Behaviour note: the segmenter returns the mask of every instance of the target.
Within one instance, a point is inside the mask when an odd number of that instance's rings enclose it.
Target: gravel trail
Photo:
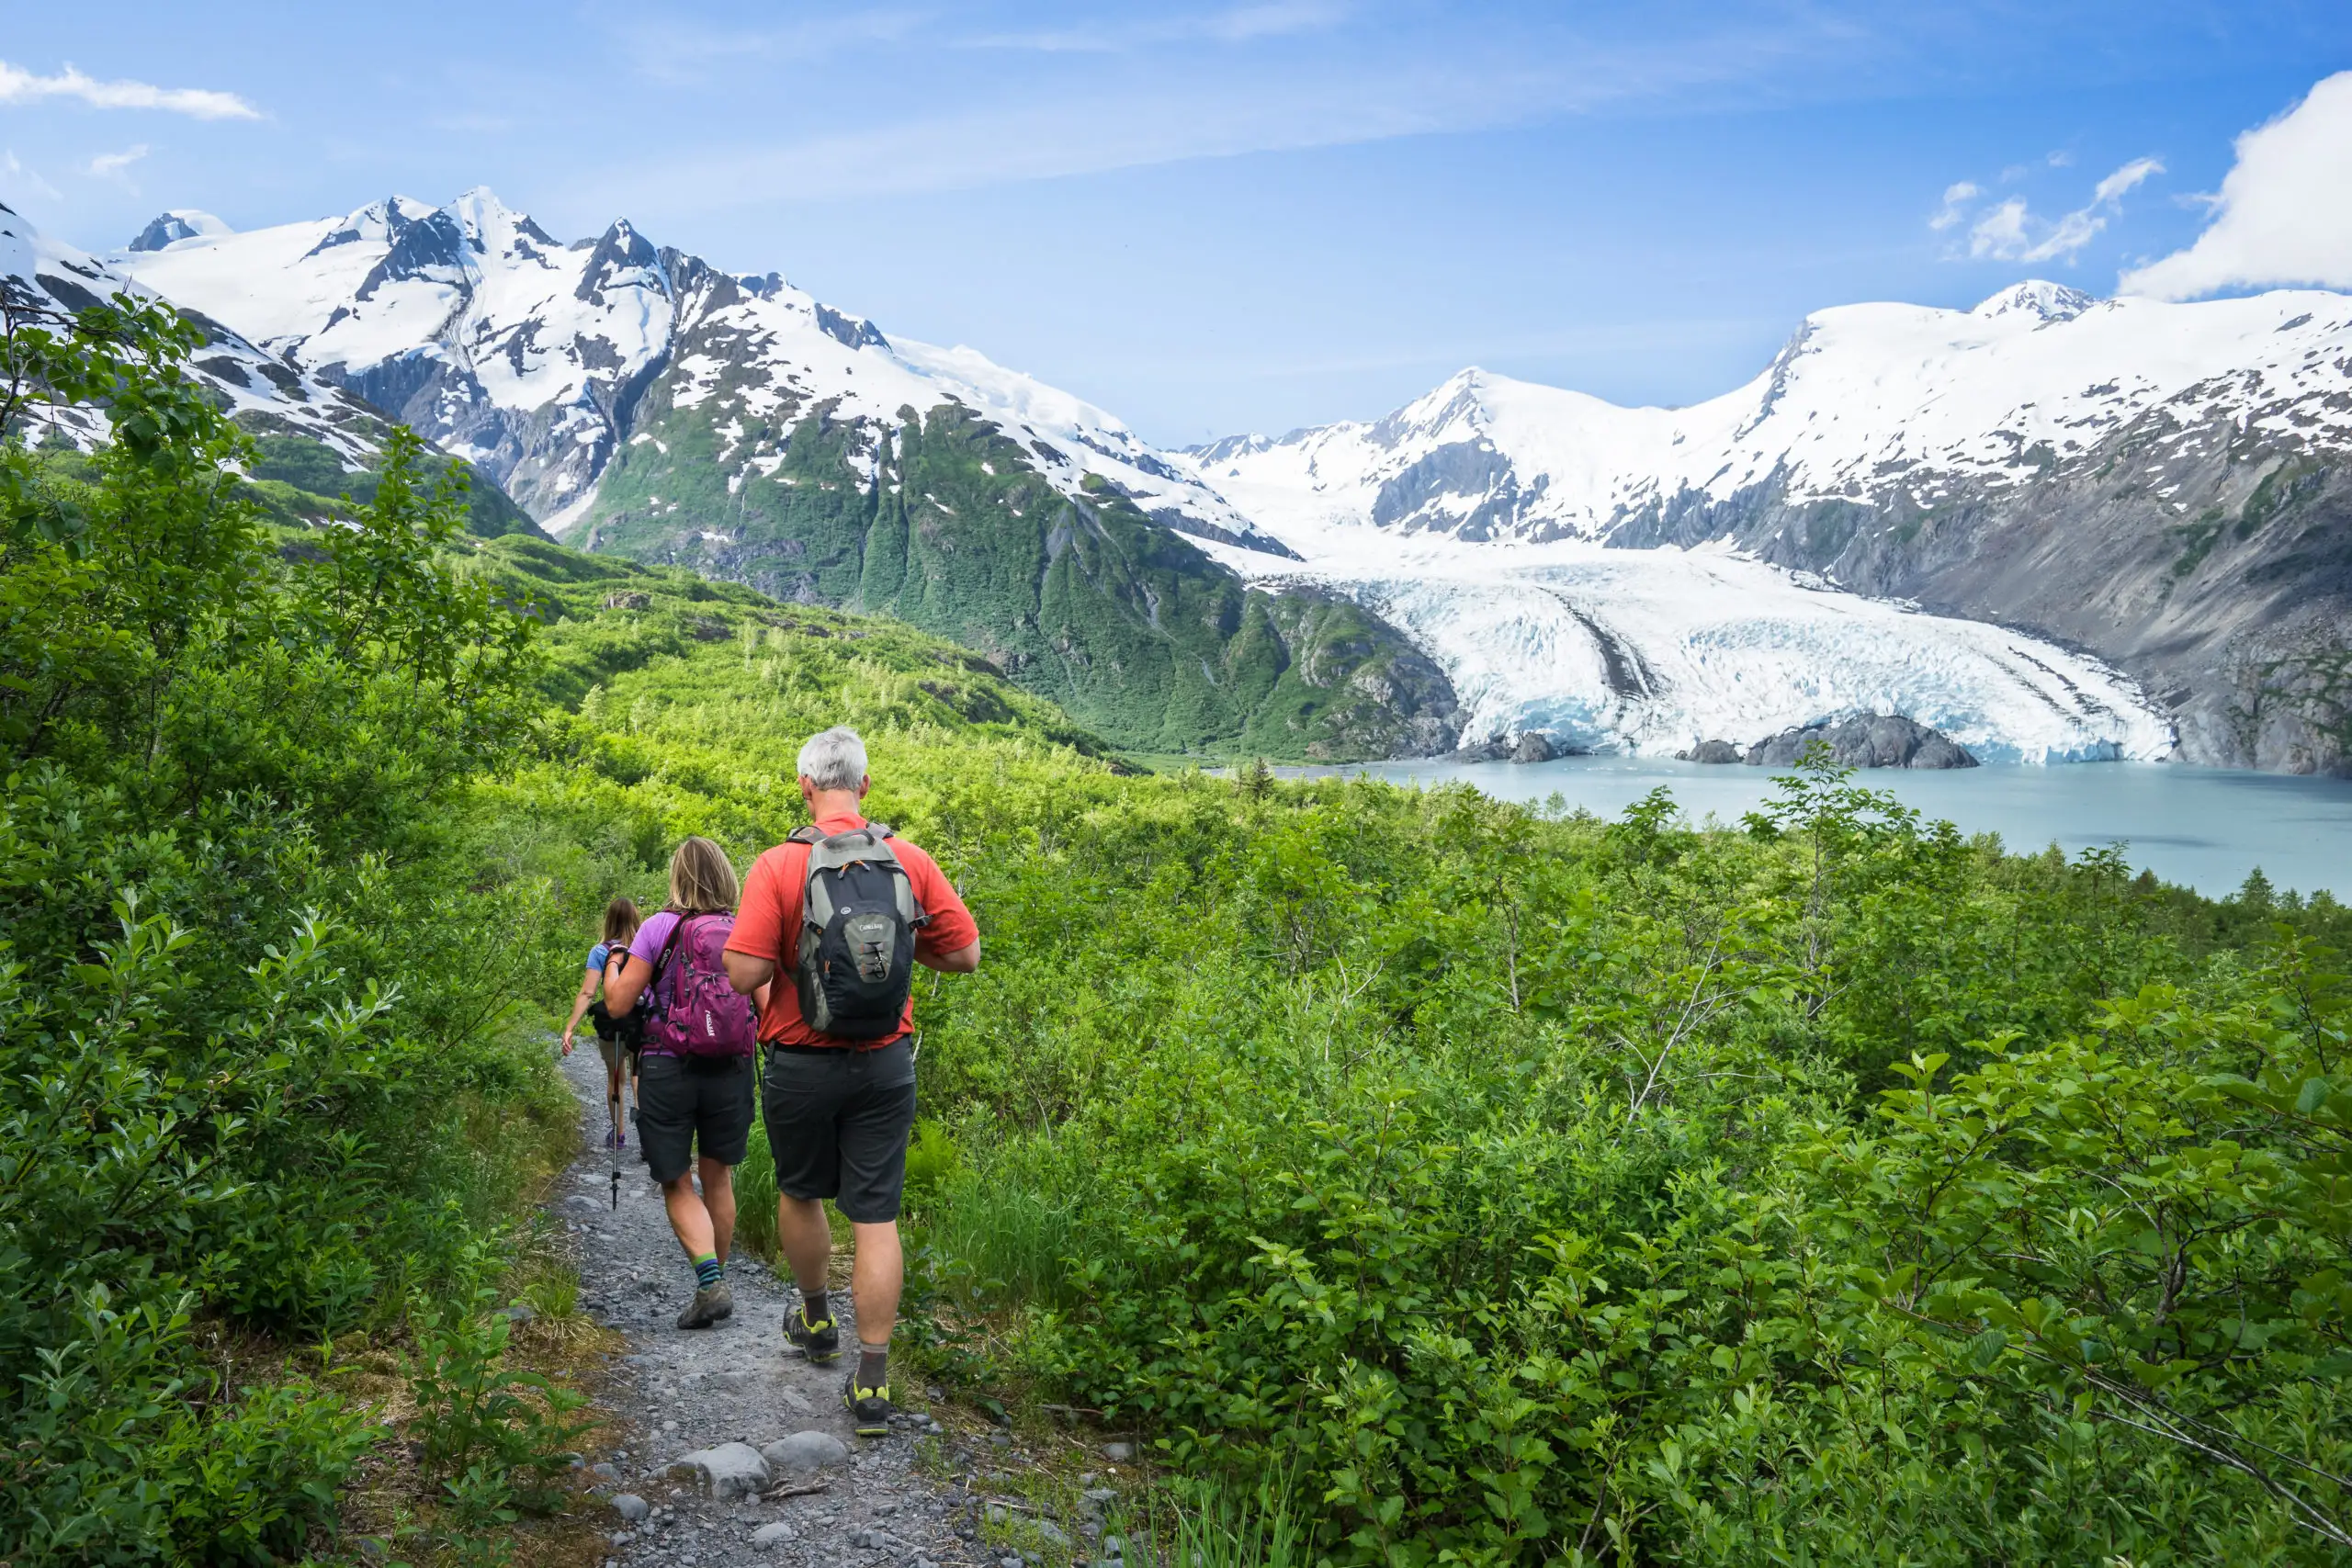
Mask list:
[[[639,1155],[634,1132],[622,1156],[618,1208],[613,1207],[602,1066],[591,1038],[562,1066],[582,1104],[582,1149],[548,1206],[578,1250],[583,1311],[628,1337],[629,1349],[602,1390],[599,1404],[616,1421],[618,1451],[596,1468],[600,1493],[610,1499],[608,1564],[695,1568],[783,1562],[819,1568],[997,1567],[1001,1553],[978,1546],[975,1499],[961,1478],[972,1475],[971,1449],[924,1415],[901,1415],[888,1438],[858,1439],[841,1402],[841,1385],[855,1348],[847,1290],[832,1295],[847,1350],[841,1363],[813,1368],[785,1345],[780,1326],[797,1292],[754,1258],[739,1252],[729,1266],[734,1316],[709,1330],[679,1331],[673,1319],[691,1293],[693,1277]],[[718,1450],[707,1466],[679,1463],[695,1451]],[[920,1444],[933,1454],[931,1475],[917,1470]]]

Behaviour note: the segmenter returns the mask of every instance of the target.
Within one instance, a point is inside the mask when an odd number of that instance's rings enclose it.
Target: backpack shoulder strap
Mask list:
[[[929,923],[932,917],[922,907],[913,892],[911,877],[892,840],[896,836],[886,827],[874,823],[878,846],[885,852],[895,872],[895,896],[900,919],[911,927],[919,927]]]
[[[682,913],[665,941],[653,966],[653,970],[646,988],[651,989],[659,986],[689,921],[695,917],[689,913]]]
[[[798,829],[786,838],[786,842],[808,845],[813,845],[822,840],[826,836],[814,823]]]

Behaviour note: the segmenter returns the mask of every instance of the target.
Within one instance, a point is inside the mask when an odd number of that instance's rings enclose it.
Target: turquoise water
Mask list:
[[[2352,899],[2352,781],[2152,764],[2116,762],[2041,767],[1994,766],[1947,772],[1874,771],[1855,775],[1859,783],[1887,791],[1929,818],[1950,819],[1966,833],[1996,832],[2013,852],[2037,852],[2054,841],[2069,854],[2120,841],[2132,864],[2212,896],[2231,894],[2258,866],[2277,887]],[[1771,794],[1770,771],[1741,765],[1706,766],[1661,759],[1588,756],[1536,764],[1428,761],[1282,772],[1310,773],[1361,773],[1400,783],[1467,782],[1496,798],[1540,802],[1556,793],[1573,807],[1611,818],[1659,784],[1669,788],[1688,816],[1735,824]]]

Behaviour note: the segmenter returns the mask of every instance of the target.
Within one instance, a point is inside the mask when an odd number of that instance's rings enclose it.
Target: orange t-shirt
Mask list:
[[[913,1031],[911,991],[898,1032],[888,1040],[851,1042],[816,1032],[804,1021],[791,969],[798,953],[809,845],[786,842],[762,853],[747,875],[728,950],[775,962],[778,969],[760,1020],[759,1039],[765,1043],[850,1048],[880,1046]],[[917,904],[931,919],[917,930],[917,953],[935,955],[955,952],[978,940],[979,933],[971,914],[931,856],[900,838],[888,840],[908,875]],[[816,826],[830,836],[867,825],[861,816],[847,815],[821,819]]]

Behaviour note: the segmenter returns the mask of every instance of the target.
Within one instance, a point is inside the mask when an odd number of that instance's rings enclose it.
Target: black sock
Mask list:
[[[856,1381],[857,1386],[862,1390],[880,1390],[888,1385],[888,1346],[877,1348],[860,1342],[861,1354]]]
[[[811,1326],[823,1323],[830,1317],[829,1292],[824,1291],[804,1293],[802,1318],[804,1325]]]

